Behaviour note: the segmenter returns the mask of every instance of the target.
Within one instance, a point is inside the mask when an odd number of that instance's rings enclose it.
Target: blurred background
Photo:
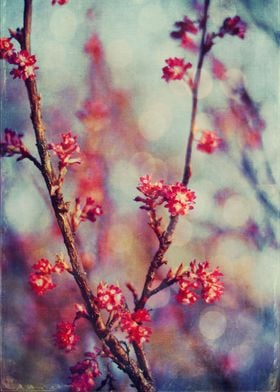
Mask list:
[[[151,299],[153,330],[151,342],[145,346],[159,391],[276,391],[279,372],[279,179],[279,3],[275,0],[265,1],[211,0],[209,31],[217,31],[226,17],[238,15],[249,24],[245,39],[227,36],[215,43],[202,72],[196,130],[198,140],[201,130],[215,130],[224,141],[224,149],[210,156],[194,149],[190,187],[197,195],[196,208],[179,222],[172,245],[167,255],[169,266],[175,269],[182,262],[209,260],[212,267],[219,266],[224,275],[225,292],[221,300],[213,305],[197,303],[192,306],[178,305],[175,300],[176,288],[170,288]],[[103,206],[104,214],[96,223],[86,222],[80,226],[78,240],[81,257],[93,287],[101,280],[120,285],[132,305],[132,297],[124,285],[130,281],[140,293],[149,263],[158,244],[147,224],[148,217],[133,200],[138,193],[136,189],[140,175],[151,174],[154,181],[161,179],[173,183],[181,180],[191,112],[191,95],[183,80],[167,83],[161,79],[165,59],[177,56],[196,64],[198,52],[182,48],[170,35],[175,23],[186,16],[197,21],[201,3],[197,1],[167,0],[70,0],[66,6],[51,6],[51,0],[34,0],[32,51],[38,58],[38,82],[48,142],[59,143],[61,134],[69,131],[78,136],[83,164],[70,168],[63,188],[66,200],[90,196]],[[52,336],[59,320],[71,321],[75,314],[74,304],[82,301],[70,276],[58,276],[57,288],[41,297],[36,296],[27,284],[32,265],[42,257],[54,262],[56,253],[65,252],[42,180],[30,161],[16,162],[15,158],[4,158],[2,164],[1,220],[2,224],[2,370],[4,390],[67,390],[68,368],[83,358],[84,351],[90,351],[99,344],[84,320],[79,323],[78,332],[83,338],[76,352],[65,354],[53,347]],[[11,79],[9,65],[1,61],[1,131],[10,128],[24,135],[24,143],[36,155],[28,102],[23,82]],[[23,0],[2,1],[1,37],[8,36],[8,28],[22,27]],[[126,377],[112,365],[118,391],[132,390]],[[158,278],[165,276],[166,270],[162,269]]]

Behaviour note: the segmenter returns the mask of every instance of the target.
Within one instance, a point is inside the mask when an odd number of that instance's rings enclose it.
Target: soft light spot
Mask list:
[[[160,33],[165,30],[167,31],[169,27],[169,24],[165,15],[160,5],[153,2],[145,6],[139,13],[138,18],[138,28],[146,33]]]
[[[48,214],[43,212],[43,207],[42,202],[39,195],[30,188],[28,187],[24,189],[24,187],[17,186],[12,188],[9,194],[5,199],[5,211],[9,224],[13,226],[16,231],[20,233],[25,233],[25,234],[34,232],[34,227],[36,227],[36,231],[39,232],[46,230],[46,228],[50,223],[50,219]]]
[[[240,227],[245,225],[251,215],[251,207],[247,199],[243,197],[238,195],[234,195],[227,200],[224,205],[223,212],[223,218],[226,224],[232,227]]]
[[[58,41],[66,42],[67,41],[71,41],[75,36],[78,22],[76,17],[74,13],[70,9],[66,7],[58,7],[55,8],[50,20],[49,27],[51,33],[54,38]]]
[[[47,71],[52,70],[56,70],[56,72],[62,71],[62,70],[66,68],[66,55],[65,46],[62,44],[55,41],[47,41],[42,43],[42,47],[40,51],[40,63],[42,64],[42,68],[43,68]]]
[[[133,49],[125,39],[117,39],[109,42],[109,43],[106,47],[106,57],[108,61],[113,68],[122,69],[127,67],[132,63],[133,59]]]
[[[139,121],[139,125],[141,129],[141,132],[145,139],[149,141],[153,141],[158,139],[163,136],[168,129],[171,122],[172,116],[169,108],[166,104],[162,103],[156,103],[146,108],[141,114],[140,112]]]
[[[138,180],[139,174],[137,168],[132,164],[123,160],[119,160],[113,167],[110,178],[110,183],[115,189],[120,190],[127,195],[130,196],[135,194],[136,181]]]
[[[199,329],[202,335],[207,339],[211,340],[215,340],[219,338],[224,334],[226,327],[227,322],[226,318],[224,314],[221,310],[209,310],[211,311],[207,311],[200,317],[199,324]]]

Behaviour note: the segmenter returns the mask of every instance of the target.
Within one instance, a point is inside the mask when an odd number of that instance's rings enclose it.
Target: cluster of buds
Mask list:
[[[218,137],[216,133],[212,131],[205,131],[207,130],[203,131],[197,145],[197,149],[208,154],[212,154],[215,151],[222,147],[222,139]]]
[[[81,162],[80,157],[72,157],[72,154],[80,152],[80,148],[76,140],[77,138],[76,136],[72,136],[71,132],[66,132],[68,133],[62,134],[62,142],[57,144],[52,143],[48,145],[48,149],[53,151],[54,154],[58,156],[59,162],[58,166],[59,174],[58,178],[53,185],[52,192],[53,193],[56,191],[60,191],[62,185],[64,180],[64,178],[67,172],[67,167],[76,163],[80,164]]]
[[[52,273],[61,273],[64,271],[69,269],[67,265],[62,256],[57,255],[55,264],[53,265],[46,259],[42,258],[36,263],[31,267],[36,271],[29,274],[29,283],[32,289],[36,294],[40,295],[44,294],[55,287],[55,285],[52,280]]]
[[[56,331],[54,335],[54,343],[60,350],[64,350],[67,353],[74,350],[79,340],[79,338],[76,334],[75,332],[76,328],[74,323],[67,322],[61,321],[61,322],[57,324]]]
[[[88,197],[87,196],[85,205],[82,208],[80,198],[76,198],[74,210],[70,213],[70,218],[71,226],[74,232],[76,231],[80,223],[85,221],[88,220],[94,223],[99,215],[100,217],[103,213],[102,207],[94,202],[96,201],[90,197]]]
[[[220,281],[220,277],[223,276],[218,267],[211,271],[206,271],[209,267],[209,262],[207,261],[198,263],[198,266],[195,260],[190,263],[190,269],[176,277],[179,285],[179,291],[177,295],[177,301],[184,304],[192,304],[196,302],[200,297],[207,303],[212,303],[219,299],[223,293],[224,289],[224,284]]]
[[[218,35],[222,38],[226,34],[232,35],[233,36],[237,36],[242,39],[244,39],[247,27],[246,23],[244,21],[243,22],[239,16],[235,16],[231,18],[229,17],[225,19],[222,26],[219,31]]]
[[[196,22],[193,21],[186,16],[185,16],[182,21],[177,21],[175,24],[175,28],[176,26],[177,30],[171,32],[170,36],[174,39],[179,40],[181,41],[180,46],[185,49],[192,51],[193,51],[197,50],[198,46],[190,36],[190,34],[195,35],[198,31],[198,27],[196,26]]]
[[[175,57],[176,58],[170,58],[165,60],[167,66],[163,67],[162,69],[163,73],[162,77],[167,83],[171,80],[182,80],[185,76],[187,74],[187,70],[191,68],[192,64],[188,62],[188,63],[185,62],[183,58],[179,58]],[[188,83],[190,79],[189,77],[188,81]]]
[[[152,328],[142,325],[143,322],[147,322],[151,321],[149,312],[145,309],[141,310],[141,309],[131,313],[127,311],[122,313],[121,318],[120,327],[121,325],[121,330],[127,334],[126,338],[128,339],[130,343],[136,342],[139,346],[145,342],[148,342],[152,333]]]
[[[62,134],[62,142],[57,144],[52,143],[48,145],[49,150],[52,150],[59,160],[59,167],[62,168],[72,164],[78,163],[82,163],[80,157],[73,158],[72,155],[74,153],[78,153],[80,152],[80,148],[76,141],[77,137],[76,136],[72,136],[71,132],[66,132],[68,133]]]
[[[10,157],[15,155],[19,155],[20,156],[17,158],[17,162],[25,158],[30,156],[30,154],[28,150],[21,140],[23,136],[22,134],[18,134],[10,129],[6,128],[5,131],[4,137],[4,141],[0,143],[0,146],[1,156],[5,157]]]
[[[136,196],[135,201],[143,203],[144,204],[140,208],[144,209],[148,211],[154,210],[156,207],[164,203],[164,207],[168,209],[169,213],[173,216],[182,215],[186,215],[188,211],[193,209],[196,197],[195,192],[194,192],[187,188],[181,183],[177,182],[177,183],[170,185],[166,185],[161,179],[159,182],[153,183],[151,181],[151,177],[148,175],[140,177],[140,182],[137,188],[146,198]]]
[[[3,37],[4,38],[0,38],[0,58],[6,60],[10,64],[14,65],[18,68],[13,68],[10,73],[14,79],[17,78],[24,80],[30,79],[31,80],[36,77],[35,71],[39,68],[36,65],[36,59],[35,55],[31,55],[27,50],[21,50],[18,52],[15,50],[11,41],[11,38],[7,38]]]
[[[70,376],[70,390],[73,392],[91,392],[95,386],[95,379],[101,374],[96,358],[95,354],[89,352],[85,354],[85,359],[79,362],[74,366],[70,368],[71,375]]]
[[[127,334],[127,338],[130,343],[136,342],[138,344],[142,344],[149,341],[150,336],[152,332],[151,328],[141,325],[145,322],[151,321],[149,313],[147,310],[138,310],[132,313],[129,312],[125,304],[125,299],[123,294],[121,290],[118,286],[112,285],[108,285],[107,283],[101,282],[97,288],[97,298],[100,309],[106,309],[109,314],[113,316],[112,319],[114,322],[118,320],[120,325],[121,330]]]

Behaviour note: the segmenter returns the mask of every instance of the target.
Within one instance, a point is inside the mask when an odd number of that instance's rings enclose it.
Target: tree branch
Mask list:
[[[41,171],[45,181],[56,217],[57,222],[61,231],[71,264],[74,278],[79,288],[87,309],[93,329],[101,341],[109,348],[112,355],[112,360],[128,375],[139,392],[153,392],[154,388],[151,380],[147,380],[133,359],[129,358],[119,341],[108,331],[102,319],[94,296],[89,286],[84,270],[78,260],[78,253],[76,247],[73,233],[67,217],[67,210],[61,193],[52,194],[52,185],[55,179],[55,175],[51,163],[46,141],[45,128],[42,117],[41,106],[41,98],[38,92],[36,80],[27,79],[25,82],[29,100],[31,112],[31,119],[35,133],[37,149],[41,160]],[[25,0],[24,15],[24,25],[22,33],[21,49],[31,51],[30,39],[31,35],[32,7],[32,0]]]
[[[205,47],[205,39],[207,28],[208,11],[210,3],[210,0],[205,0],[204,5],[203,17],[202,21],[203,25],[201,38],[199,55],[192,92],[192,110],[189,134],[187,144],[185,160],[182,182],[186,187],[188,185],[191,174],[190,163],[191,163],[193,139],[195,122],[197,111],[198,92],[203,64],[204,58],[206,54]],[[171,216],[166,230],[160,241],[159,247],[152,260],[146,277],[141,296],[136,304],[135,309],[143,309],[147,301],[152,294],[153,290],[151,288],[157,270],[161,265],[165,263],[164,256],[171,244],[174,231],[178,221],[178,216]]]

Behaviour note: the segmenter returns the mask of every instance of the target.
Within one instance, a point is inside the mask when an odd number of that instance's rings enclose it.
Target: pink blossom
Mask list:
[[[91,392],[95,386],[95,378],[101,374],[98,365],[97,361],[91,357],[79,362],[74,366],[70,368],[71,374],[70,378],[71,382],[70,384],[70,388],[72,392]]]
[[[21,52],[14,52],[10,58],[9,59],[10,63],[18,66],[18,68],[14,68],[10,73],[13,77],[14,79],[17,78],[24,80],[30,79],[31,80],[35,78],[36,76],[35,72],[38,68],[39,67],[35,66],[37,60],[36,59],[35,55],[30,55],[28,51],[24,50],[19,51]]]
[[[58,157],[60,162],[60,168],[65,167],[68,165],[77,163],[81,163],[81,161],[80,157],[73,158],[72,155],[74,153],[78,153],[80,152],[80,148],[76,141],[77,137],[76,136],[72,136],[71,132],[66,132],[68,133],[62,134],[62,142],[57,144],[49,144],[48,148],[54,152]]]
[[[51,264],[47,259],[41,258],[38,262],[34,264],[32,268],[43,274],[50,274],[52,271],[53,266]]]
[[[73,323],[61,321],[61,322],[57,324],[57,330],[55,334],[54,335],[54,342],[57,347],[62,350],[65,350],[67,353],[73,350],[79,340],[79,338],[75,333],[75,326]]]
[[[203,131],[200,139],[197,145],[197,149],[208,154],[211,154],[222,146],[222,139],[218,137],[216,133],[212,131]]]
[[[12,56],[14,49],[13,50],[13,45],[11,42],[11,38],[7,38],[4,37],[0,38],[0,59],[4,59],[8,61],[10,60],[8,59]]]
[[[125,300],[123,294],[121,290],[118,286],[112,285],[110,285],[106,284],[108,283],[100,282],[97,288],[97,295],[99,306],[101,309],[105,309],[109,312],[115,311],[119,311],[123,309],[125,302]]]
[[[143,321],[150,321],[149,313],[145,310],[139,310],[131,314],[131,313],[127,311],[121,314],[121,320],[120,324],[123,332],[127,333],[127,337],[130,343],[136,342],[136,343],[141,345],[145,342],[148,342],[152,333],[152,328],[141,325]]]
[[[80,223],[85,221],[88,220],[92,222],[95,222],[98,216],[102,216],[103,212],[101,205],[95,204],[95,200],[90,197],[88,197],[87,196],[85,205],[81,209],[81,205],[80,198],[76,198],[74,211],[70,214],[71,218],[71,222],[73,230],[76,231]]]
[[[53,289],[55,286],[52,280],[52,278],[50,274],[40,273],[34,272],[29,275],[29,283],[32,289],[36,294],[41,295],[45,294],[47,291]]]
[[[192,67],[192,64],[188,62],[189,63],[185,63],[184,59],[175,57],[176,58],[170,58],[164,61],[168,64],[164,67],[162,69],[163,73],[162,77],[167,83],[171,80],[182,80],[185,75],[188,69]]]
[[[209,267],[209,261],[202,262],[197,265],[195,260],[190,263],[190,269],[186,272],[181,275],[178,279],[179,289],[177,296],[177,301],[184,304],[192,304],[201,298],[207,303],[212,303],[219,299],[223,293],[224,289],[224,285],[219,279],[223,274],[219,271],[218,267],[211,271],[206,271]]]
[[[165,206],[169,211],[172,216],[180,215],[184,215],[188,213],[188,211],[193,209],[196,197],[195,192],[194,192],[187,188],[181,183],[177,182],[176,184],[166,187],[165,194],[165,198],[166,202]]]

